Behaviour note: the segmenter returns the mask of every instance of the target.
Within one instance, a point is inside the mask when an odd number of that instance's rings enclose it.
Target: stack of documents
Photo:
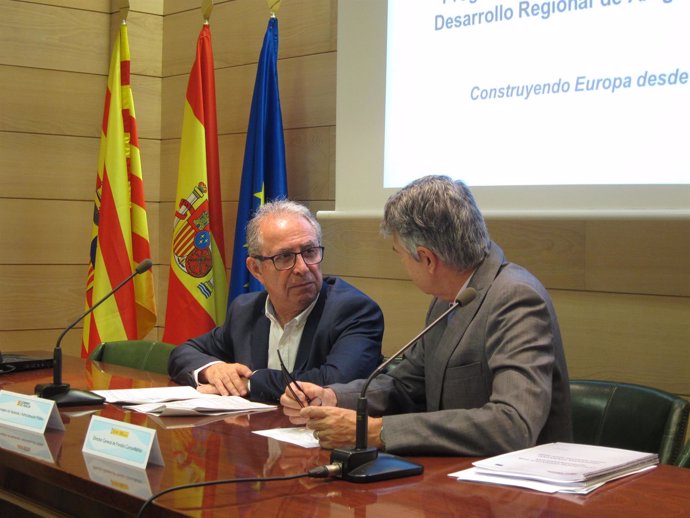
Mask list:
[[[658,464],[658,454],[598,446],[567,443],[550,443],[473,462],[473,468],[453,473],[449,475],[460,480],[491,483],[524,487],[539,491],[552,493],[559,492],[585,494],[590,492],[611,480],[652,468]]]
[[[124,408],[138,412],[160,416],[223,415],[233,413],[273,409],[277,406],[253,402],[238,396],[223,396],[211,394],[204,394],[189,386],[173,386],[171,387],[107,390],[95,390],[94,392],[104,397],[108,403],[115,403],[126,404]]]

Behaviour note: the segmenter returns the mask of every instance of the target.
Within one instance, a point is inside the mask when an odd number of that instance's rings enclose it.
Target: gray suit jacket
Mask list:
[[[525,269],[506,260],[500,248],[493,242],[489,254],[474,273],[469,285],[477,290],[477,297],[466,306],[456,310],[411,348],[397,367],[373,380],[367,392],[370,415],[384,415],[382,436],[387,451],[406,454],[487,456],[516,450],[547,442],[572,440],[569,380],[557,318],[548,293],[539,281]],[[364,381],[332,386],[338,398],[338,406],[354,408]],[[434,298],[427,314],[427,324],[438,317],[448,306],[446,302]]]

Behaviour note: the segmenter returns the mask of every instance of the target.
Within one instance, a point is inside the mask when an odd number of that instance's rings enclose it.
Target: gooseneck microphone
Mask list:
[[[103,404],[104,398],[92,392],[74,389],[70,389],[70,385],[62,382],[62,355],[61,342],[66,333],[70,330],[89,314],[126,284],[135,276],[149,270],[153,264],[151,259],[145,259],[135,267],[135,271],[122,281],[111,291],[92,306],[62,331],[57,340],[54,350],[53,383],[35,385],[35,394],[39,397],[56,401],[57,406],[82,406]]]
[[[365,483],[416,475],[423,473],[423,466],[390,454],[379,452],[377,448],[368,448],[368,417],[366,393],[370,383],[377,376],[397,357],[401,355],[457,308],[467,305],[476,297],[477,293],[474,288],[465,288],[458,296],[452,305],[396,353],[389,358],[376,368],[367,379],[362,389],[357,403],[356,416],[356,440],[355,449],[334,449],[331,455],[331,465],[341,465],[341,471],[339,478],[353,482]]]

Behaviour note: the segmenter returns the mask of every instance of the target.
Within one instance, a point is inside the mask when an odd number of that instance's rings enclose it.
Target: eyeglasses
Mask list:
[[[267,260],[271,260],[276,270],[281,271],[290,270],[295,266],[297,255],[301,255],[304,262],[308,265],[318,264],[323,261],[324,250],[323,246],[313,246],[298,252],[282,252],[273,256],[251,255],[252,258],[263,261]]]
[[[297,395],[293,389],[291,384],[294,384],[303,395],[308,405],[313,401],[304,391],[287,369],[283,361],[279,350],[277,350],[277,355],[279,360],[284,381],[288,389],[296,401],[299,403],[300,407],[304,407],[305,406],[301,399]]]

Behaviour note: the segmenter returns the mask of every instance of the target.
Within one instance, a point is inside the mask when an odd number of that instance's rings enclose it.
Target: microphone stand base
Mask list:
[[[58,407],[69,406],[84,406],[103,405],[105,398],[92,392],[75,389],[70,389],[70,384],[58,384],[50,383],[48,384],[38,384],[35,388],[35,394],[39,397],[55,401]]]
[[[342,467],[342,473],[339,478],[350,482],[363,483],[373,482],[423,474],[423,466],[396,456],[380,452],[375,448],[367,448],[351,450],[337,449],[333,450],[330,463],[339,463]]]

